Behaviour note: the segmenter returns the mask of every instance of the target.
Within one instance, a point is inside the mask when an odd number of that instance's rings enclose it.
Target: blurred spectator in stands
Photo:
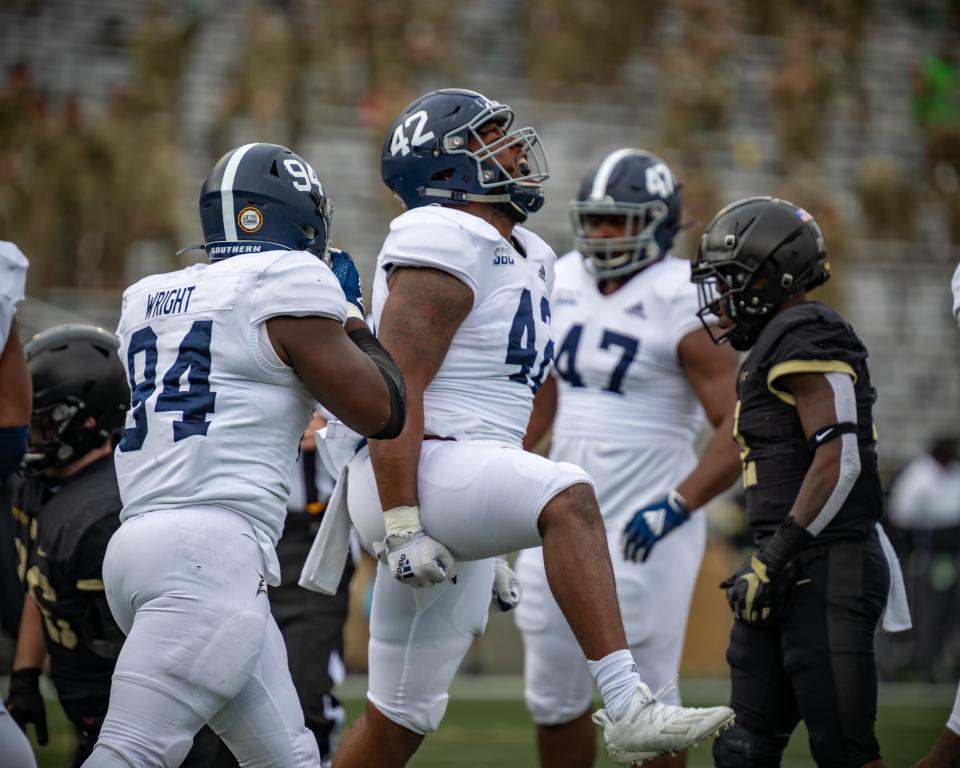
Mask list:
[[[788,169],[796,162],[819,160],[826,138],[825,131],[838,72],[837,62],[825,40],[825,29],[814,12],[800,6],[793,8],[788,24],[790,32],[783,41],[781,62],[771,82],[771,96],[776,107],[776,119],[779,148],[778,158],[781,168]]]
[[[31,272],[31,285],[45,285],[50,283],[53,273],[50,256],[58,247],[58,234],[52,224],[55,220],[54,203],[49,188],[50,182],[59,172],[54,163],[58,144],[58,130],[47,95],[41,91],[31,91],[14,140],[14,187],[17,191],[21,218],[15,224],[14,232],[25,250],[33,256]]]
[[[853,246],[854,239],[839,206],[839,202],[831,193],[832,185],[823,183],[828,171],[816,163],[800,163],[791,169],[789,175],[782,179],[775,190],[776,196],[792,201],[812,214],[822,229],[828,249],[827,258],[831,275],[831,279],[817,290],[817,300],[839,310],[844,308],[845,269],[851,258],[850,250]]]
[[[278,11],[274,6],[258,1],[251,5],[246,15],[246,28],[227,79],[222,100],[211,129],[210,142],[211,157],[218,158],[229,148],[248,141],[261,141],[288,146],[297,144],[295,133],[301,131],[303,116],[293,119],[294,112],[304,113],[307,105],[303,97],[303,78],[308,70],[301,58],[303,38],[294,33],[291,17]]]
[[[172,129],[179,130],[184,73],[189,58],[187,54],[199,26],[199,17],[182,13],[183,5],[179,6],[181,13],[174,13],[171,9],[174,4],[161,0],[151,0],[131,34],[128,45],[134,71],[131,91],[134,95],[138,112],[143,115],[158,113],[169,113],[173,119]]]
[[[733,102],[734,83],[731,70],[732,56],[738,46],[730,5],[706,0],[683,0],[677,7],[682,10],[680,38],[676,44],[667,45],[658,60],[661,66],[661,96],[664,140],[672,146],[684,147],[695,141],[700,133],[724,131],[728,125],[730,108]]]
[[[0,145],[12,146],[14,141],[18,136],[18,131],[22,129],[35,90],[32,83],[32,76],[29,64],[24,61],[17,61],[8,68],[6,80],[0,92]]]
[[[910,240],[916,236],[916,223],[918,216],[918,196],[915,178],[904,170],[900,162],[891,156],[876,155],[863,158],[857,166],[854,185],[864,218],[864,228],[869,237],[878,240]]]
[[[573,88],[595,84],[614,85],[622,83],[626,65],[637,52],[638,46],[656,40],[656,28],[664,4],[643,0],[529,0],[515,5],[519,15],[520,38],[524,46],[527,73],[539,98],[570,100],[579,94]]]
[[[924,54],[913,68],[913,114],[923,136],[929,179],[945,205],[950,241],[956,244],[960,242],[960,148],[960,30],[957,26],[958,19],[944,24],[936,51]]]
[[[960,35],[956,29],[947,27],[942,33],[937,50],[923,55],[913,69],[913,100],[912,104],[914,117],[923,134],[929,170],[935,174],[940,163],[946,163],[956,171],[960,168]]]
[[[945,436],[934,439],[929,451],[913,459],[890,488],[889,519],[892,524],[906,532],[909,552],[905,571],[914,615],[916,663],[927,680],[956,679],[956,658],[951,658],[958,628],[957,602],[960,597],[960,465],[957,437]]]
[[[682,258],[691,259],[695,256],[702,233],[714,213],[721,208],[726,201],[721,197],[716,178],[711,171],[711,165],[703,151],[693,145],[679,155],[679,162],[670,164],[677,170],[677,177],[682,180],[683,218],[681,231],[672,250],[672,254]]]
[[[869,37],[869,26],[872,19],[874,0],[820,0],[824,3],[826,11],[823,21],[832,33],[832,39],[841,60],[839,75],[851,95],[854,107],[854,118],[861,129],[866,127],[870,118],[870,107],[864,63],[864,43]]]

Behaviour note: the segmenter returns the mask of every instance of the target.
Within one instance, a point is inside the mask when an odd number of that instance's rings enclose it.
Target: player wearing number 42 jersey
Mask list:
[[[468,90],[433,91],[407,107],[388,132],[381,161],[382,178],[410,209],[395,219],[379,256],[373,292],[375,321],[383,344],[395,356],[408,384],[409,417],[401,437],[389,443],[373,440],[351,460],[340,480],[352,519],[365,545],[380,556],[372,603],[368,705],[336,756],[339,768],[406,765],[426,734],[437,728],[446,708],[448,687],[474,636],[483,631],[492,594],[497,608],[511,608],[519,596],[497,555],[543,544],[549,583],[588,660],[606,706],[596,717],[604,726],[610,756],[625,764],[688,746],[731,722],[729,708],[683,709],[660,703],[638,676],[624,636],[604,532],[589,476],[574,464],[557,463],[521,450],[533,397],[553,361],[550,295],[554,280],[554,252],[521,223],[542,205],[547,163],[533,128],[513,129],[511,109]]]
[[[243,765],[320,768],[317,743],[306,727],[277,626],[269,611],[266,588],[279,582],[275,545],[281,531],[299,441],[317,400],[359,433],[385,440],[397,436],[405,420],[403,381],[393,362],[363,324],[358,274],[347,254],[327,250],[331,207],[312,168],[286,147],[252,143],[229,152],[214,168],[201,190],[200,212],[209,262],[145,279],[125,291],[118,335],[131,390],[131,406],[115,461],[124,509],[104,561],[104,580],[110,609],[127,638],[114,671],[108,713],[88,767],[179,766],[195,732],[208,722]]]

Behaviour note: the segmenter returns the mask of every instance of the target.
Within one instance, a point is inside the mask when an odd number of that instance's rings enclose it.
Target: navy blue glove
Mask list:
[[[677,491],[671,491],[666,497],[638,511],[624,529],[621,536],[621,543],[624,559],[635,562],[643,562],[648,558],[653,547],[660,539],[689,519],[690,513],[687,503]]]
[[[348,252],[331,248],[329,252],[330,258],[330,268],[340,284],[348,302],[348,315],[357,317],[362,320],[366,317],[362,297],[362,289],[360,275],[352,258]],[[354,307],[359,313],[359,315],[349,308]]]

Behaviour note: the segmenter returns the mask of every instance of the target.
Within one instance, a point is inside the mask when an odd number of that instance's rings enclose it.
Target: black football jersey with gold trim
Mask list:
[[[39,607],[43,620],[51,675],[64,706],[74,701],[107,700],[115,660],[93,650],[105,647],[102,628],[105,604],[102,569],[107,543],[120,524],[119,516],[121,504],[112,454],[86,467],[53,489],[40,478],[17,479],[14,486],[12,511],[16,532],[18,571],[28,595]],[[112,641],[123,636],[114,623],[107,633]],[[97,626],[96,637],[89,632],[90,621]]]
[[[876,396],[867,365],[868,352],[850,325],[835,310],[816,302],[804,302],[781,311],[765,327],[740,370],[734,436],[740,445],[748,521],[759,541],[765,539],[789,513],[813,458],[797,412],[793,396],[782,385],[782,377],[797,372],[840,372],[850,375],[854,382],[858,416],[858,437],[862,472],[840,511],[815,540],[862,537],[882,512],[882,492],[877,468],[876,439],[872,411]]]

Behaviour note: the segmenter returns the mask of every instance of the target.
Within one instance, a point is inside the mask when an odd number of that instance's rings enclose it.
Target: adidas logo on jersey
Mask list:
[[[662,510],[651,510],[644,513],[644,520],[654,535],[659,536],[662,534],[665,522],[666,512]]]
[[[629,314],[635,315],[643,319],[647,318],[644,307],[643,302],[639,302],[629,308],[625,311]]]
[[[538,274],[541,280],[546,281],[546,276],[545,267],[541,264],[539,268]]]
[[[395,574],[395,578],[400,579],[411,578],[413,575],[413,571],[408,558],[405,554],[401,554],[397,566]]]

